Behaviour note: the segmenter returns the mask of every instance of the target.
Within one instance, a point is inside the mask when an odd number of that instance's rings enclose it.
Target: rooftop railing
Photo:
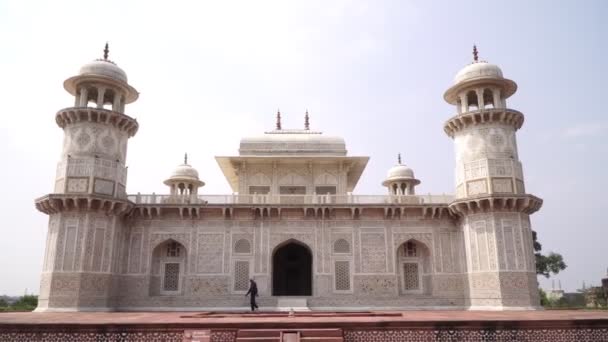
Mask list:
[[[266,204],[271,205],[320,205],[324,204],[339,205],[359,204],[363,205],[380,204],[408,204],[412,205],[429,204],[447,204],[454,200],[454,195],[359,195],[251,195],[168,195],[146,194],[137,194],[135,195],[129,195],[128,199],[136,204],[145,204],[149,205],[162,204],[205,204],[228,205]]]

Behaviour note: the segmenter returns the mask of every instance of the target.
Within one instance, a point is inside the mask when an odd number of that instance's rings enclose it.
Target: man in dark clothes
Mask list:
[[[252,279],[250,279],[250,287],[248,291],[245,295],[245,296],[250,295],[251,312],[252,311],[256,310],[254,309],[259,309],[257,304],[256,303],[255,297],[258,296],[258,291],[256,282]]]

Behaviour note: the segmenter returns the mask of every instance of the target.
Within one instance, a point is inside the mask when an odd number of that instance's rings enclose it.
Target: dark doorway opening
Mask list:
[[[295,242],[290,242],[279,248],[275,252],[273,258],[273,296],[308,296],[312,295],[312,255],[308,248]]]

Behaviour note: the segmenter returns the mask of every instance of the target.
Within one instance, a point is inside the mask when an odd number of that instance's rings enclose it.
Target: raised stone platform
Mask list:
[[[504,312],[470,311],[340,312],[263,312],[250,313],[218,312],[182,313],[178,312],[50,313],[0,313],[0,341],[214,341],[223,342],[266,341],[297,342],[302,341],[347,342],[404,341],[539,341],[561,342],[565,341],[588,342],[608,341],[608,311],[560,311],[514,311]]]

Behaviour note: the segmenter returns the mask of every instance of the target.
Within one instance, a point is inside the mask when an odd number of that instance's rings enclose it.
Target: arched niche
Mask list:
[[[174,239],[169,239],[157,245],[153,250],[151,258],[150,281],[150,295],[179,295],[183,294],[184,280],[187,273],[187,250],[184,245]]]
[[[396,258],[397,272],[399,280],[399,294],[431,294],[432,290],[432,272],[431,255],[430,250],[427,245],[415,239],[409,239],[401,244],[398,248]]]

